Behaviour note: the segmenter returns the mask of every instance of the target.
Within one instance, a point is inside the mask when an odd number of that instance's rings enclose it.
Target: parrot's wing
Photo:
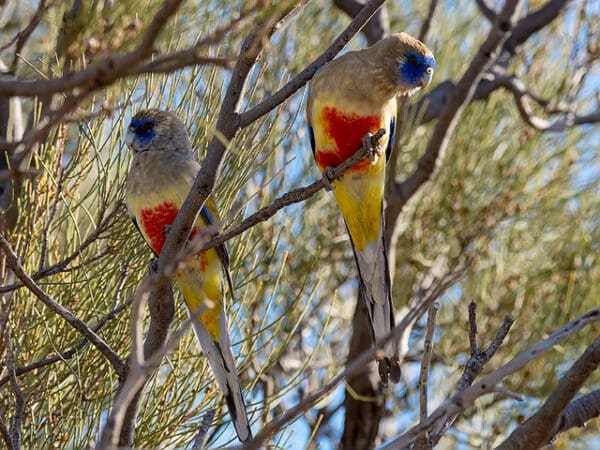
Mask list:
[[[392,153],[394,147],[395,133],[395,118],[393,115],[392,118],[390,122],[389,131],[389,136],[388,145],[386,151],[386,161],[388,161]]]
[[[229,289],[232,296],[234,292],[233,284],[231,276],[229,269],[230,263],[228,252],[225,244],[221,244],[216,247],[217,253],[221,261],[226,276]],[[210,210],[205,206],[202,208],[200,213],[207,225],[212,225],[216,222],[214,217]],[[212,201],[212,198],[206,201]]]

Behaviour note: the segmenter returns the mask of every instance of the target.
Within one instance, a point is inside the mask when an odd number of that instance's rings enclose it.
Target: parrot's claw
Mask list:
[[[333,168],[328,166],[323,171],[323,176],[325,179],[327,183],[324,188],[328,191],[332,191],[334,188],[333,184],[332,184],[335,178],[334,175],[334,170]]]
[[[171,228],[171,225],[169,224],[165,224],[162,230],[164,238],[165,237],[167,236]]]
[[[148,270],[150,275],[154,274],[158,272],[158,259],[156,258],[152,258],[150,262]]]
[[[367,155],[370,161],[373,162],[379,157],[383,154],[383,152],[379,145],[375,142],[373,134],[369,132],[363,136],[362,142],[363,146],[367,149]]]
[[[378,360],[378,366],[380,378],[383,385],[387,386],[389,379],[394,383],[398,383],[400,381],[401,371],[398,359],[393,358],[385,357],[382,359]]]

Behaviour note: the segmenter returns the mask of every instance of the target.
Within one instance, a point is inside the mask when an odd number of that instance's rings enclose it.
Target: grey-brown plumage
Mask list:
[[[139,112],[133,117],[127,133],[127,142],[134,154],[127,183],[127,206],[145,240],[156,254],[160,254],[169,228],[186,198],[200,169],[199,163],[195,160],[185,126],[174,113],[152,109]],[[241,441],[246,441],[252,437],[239,381],[235,366],[229,337],[225,303],[224,280],[228,281],[232,295],[233,289],[229,275],[228,258],[226,248],[222,245],[190,258],[177,272],[176,278],[192,320],[192,325],[202,350],[208,360],[216,380],[224,394],[237,435]],[[208,226],[213,225],[219,220],[215,202],[209,198],[197,218],[191,232],[192,236]]]

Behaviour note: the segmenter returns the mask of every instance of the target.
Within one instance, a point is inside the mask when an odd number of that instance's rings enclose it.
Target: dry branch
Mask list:
[[[6,264],[29,290],[43,303],[50,309],[65,320],[70,325],[77,330],[97,348],[109,362],[120,378],[125,375],[126,367],[125,363],[121,359],[103,339],[99,336],[86,324],[44,291],[24,270],[20,262],[18,257],[4,236],[0,234],[0,248],[6,256]]]
[[[484,377],[481,381],[463,391],[458,392],[440,406],[426,419],[382,448],[382,450],[389,450],[403,448],[410,444],[421,434],[445,422],[448,418],[459,414],[481,396],[494,392],[505,393],[503,389],[498,389],[502,380],[508,376],[520,370],[532,361],[538,358],[544,353],[585,327],[600,320],[600,308],[596,308],[581,316],[519,354],[505,365]]]
[[[536,413],[521,425],[517,427],[503,443],[497,447],[497,450],[507,450],[527,448],[532,449],[546,445],[555,434],[556,425],[566,407],[584,383],[600,364],[600,337],[597,337],[592,343],[564,375],[556,388]]]

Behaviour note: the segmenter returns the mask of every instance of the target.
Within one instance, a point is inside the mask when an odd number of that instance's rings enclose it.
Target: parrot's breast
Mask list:
[[[352,113],[346,113],[335,108],[331,107],[324,107],[318,117],[324,132],[327,136],[335,145],[323,148],[318,145],[315,154],[316,160],[321,169],[337,166],[349,158],[361,148],[363,137],[368,133],[376,133],[381,127],[381,115],[360,115]],[[349,170],[356,171],[364,171],[372,162],[368,159],[364,159]]]
[[[150,208],[145,208],[141,210],[139,216],[140,220],[140,224],[149,241],[150,246],[156,254],[160,254],[166,239],[166,233],[168,226],[172,225],[178,213],[179,209],[174,203],[169,202],[165,202]],[[190,241],[198,231],[195,227],[190,234]]]

